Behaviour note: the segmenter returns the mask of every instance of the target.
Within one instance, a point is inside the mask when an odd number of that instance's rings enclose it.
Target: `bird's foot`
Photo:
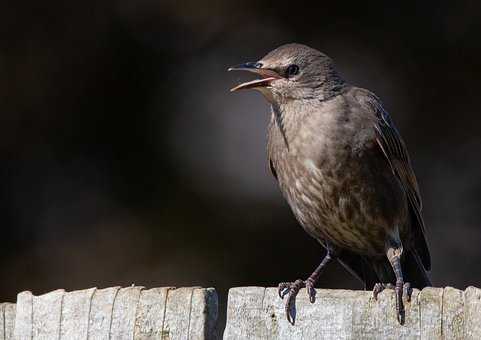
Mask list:
[[[374,285],[373,292],[373,298],[377,301],[379,293],[380,293],[386,289],[394,289],[395,287],[393,284],[389,283],[377,283]]]
[[[412,290],[410,283],[404,283],[400,282],[395,285],[388,283],[376,283],[373,289],[373,298],[377,301],[378,294],[386,289],[394,289],[396,296],[396,306],[397,318],[400,324],[404,324],[405,318],[405,311],[403,301],[403,296],[405,296],[407,302],[411,302]]]
[[[315,303],[315,294],[316,294],[313,280],[310,278],[304,281],[300,279],[293,282],[284,282],[279,284],[278,289],[279,298],[283,299],[287,294],[287,301],[286,299],[285,309],[287,320],[294,326],[295,320],[295,303],[296,297],[300,289],[305,287],[306,289],[311,303]]]

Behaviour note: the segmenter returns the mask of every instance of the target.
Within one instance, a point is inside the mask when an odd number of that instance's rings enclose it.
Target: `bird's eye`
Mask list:
[[[299,67],[297,65],[293,64],[292,64],[288,66],[286,70],[286,76],[289,77],[296,75],[299,73]]]

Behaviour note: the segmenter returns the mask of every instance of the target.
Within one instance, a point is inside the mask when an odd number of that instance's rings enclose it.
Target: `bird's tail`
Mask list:
[[[407,252],[403,263],[402,261],[402,266],[404,277],[404,282],[410,282],[412,287],[415,288],[421,289],[428,286],[432,286],[431,281],[424,267],[420,258],[415,250],[409,250]]]
[[[376,259],[368,258],[345,251],[344,251],[338,259],[341,264],[352,274],[360,280],[364,285],[365,289],[372,290],[376,283],[395,283],[396,279],[391,265],[386,257]],[[404,282],[409,282],[413,288],[421,289],[428,286],[431,286],[431,282],[419,256],[415,249],[404,250],[401,264]]]

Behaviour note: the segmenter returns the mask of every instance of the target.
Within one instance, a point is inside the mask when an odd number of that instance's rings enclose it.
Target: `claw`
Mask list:
[[[373,297],[376,301],[379,293],[386,289],[394,289],[396,298],[396,309],[398,322],[403,325],[405,321],[405,310],[403,300],[403,296],[405,296],[407,302],[411,302],[412,290],[410,283],[405,283],[401,285],[401,284],[395,286],[389,283],[385,284],[381,283],[376,283],[373,289]]]
[[[404,323],[405,313],[403,301],[402,299],[403,295],[403,285],[398,286],[397,284],[395,288],[396,300],[396,305],[397,317],[398,321],[402,326]]]
[[[295,317],[296,313],[295,308],[295,300],[297,293],[297,291],[294,295],[294,293],[290,293],[285,306],[285,311],[288,322],[292,324],[293,326],[295,323]]]
[[[406,295],[406,300],[407,302],[411,302],[411,298],[412,296],[413,290],[410,283],[408,282],[406,283],[404,283],[404,288],[403,286],[404,292],[405,297]]]
[[[289,292],[290,286],[293,283],[287,282],[282,282],[284,283],[279,283],[278,288],[278,294],[281,299],[283,299],[285,295]]]
[[[280,283],[278,287],[278,295],[282,300],[287,294],[287,300],[285,306],[285,310],[288,321],[294,326],[295,320],[295,300],[298,293],[301,288],[305,287],[307,291],[308,296],[311,303],[315,303],[315,298],[316,292],[314,288],[314,285],[323,269],[332,259],[335,251],[331,247],[327,249],[328,252],[321,262],[315,270],[309,277],[308,279],[304,281],[299,279],[294,282],[288,282]]]
[[[316,292],[314,286],[314,282],[311,282],[313,281],[309,279],[305,281],[305,285],[306,289],[309,299],[310,302],[313,303],[315,302],[315,298]]]
[[[396,296],[396,303],[397,319],[401,325],[404,324],[404,313],[403,294],[403,286],[399,286],[397,284],[395,290]]]
[[[278,292],[279,296],[283,299],[287,294],[287,298],[285,306],[285,311],[288,322],[294,325],[295,323],[295,316],[296,312],[295,307],[295,303],[296,297],[300,289],[306,287],[310,302],[313,303],[315,300],[315,294],[314,283],[309,279],[305,281],[299,279],[294,282],[284,282],[279,284],[278,288]]]
[[[374,300],[378,301],[378,294],[384,290],[384,286],[380,283],[376,283],[374,286],[373,291],[372,290]]]
[[[383,290],[388,289],[394,289],[394,285],[393,285],[390,283],[376,283],[373,289],[373,297],[377,302],[378,296],[378,294],[382,292]]]

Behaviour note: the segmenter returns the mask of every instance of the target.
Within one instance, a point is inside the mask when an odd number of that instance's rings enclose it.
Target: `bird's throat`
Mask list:
[[[275,122],[279,129],[286,145],[287,149],[289,149],[289,144],[287,136],[286,129],[284,122],[284,116],[278,104],[273,103],[272,106],[272,110],[274,114]]]

